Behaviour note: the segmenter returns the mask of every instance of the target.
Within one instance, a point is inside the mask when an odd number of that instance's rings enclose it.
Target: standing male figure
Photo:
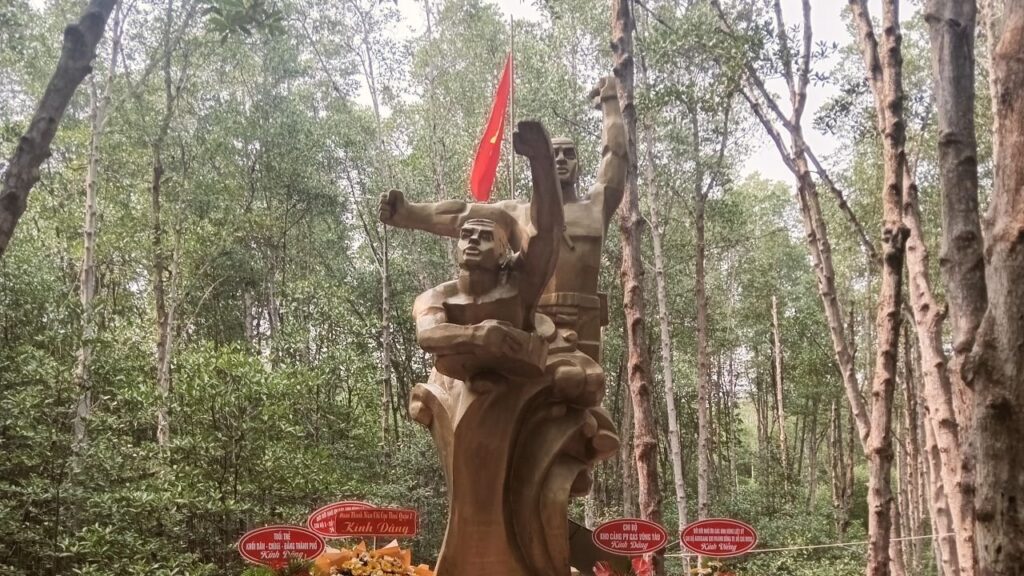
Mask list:
[[[549,316],[561,332],[574,332],[578,349],[599,362],[601,349],[600,336],[601,326],[607,324],[607,304],[603,294],[597,293],[603,240],[609,224],[623,197],[628,161],[626,134],[617,95],[617,82],[612,76],[601,79],[590,95],[595,107],[603,112],[602,153],[596,182],[584,197],[577,194],[578,168],[575,143],[569,138],[552,138],[556,170],[561,186],[565,228],[553,276],[545,287],[538,306],[539,311]],[[518,250],[533,225],[529,201],[508,200],[486,205],[455,200],[420,204],[406,202],[401,191],[393,190],[381,196],[379,217],[382,222],[401,228],[417,229],[448,237],[459,237],[463,222],[474,219],[492,220],[510,232],[509,241],[513,250]]]

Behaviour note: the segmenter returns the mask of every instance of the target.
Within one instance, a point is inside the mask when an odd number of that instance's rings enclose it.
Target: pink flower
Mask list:
[[[632,568],[635,576],[653,576],[653,565],[651,556],[650,554],[639,557],[632,558]]]

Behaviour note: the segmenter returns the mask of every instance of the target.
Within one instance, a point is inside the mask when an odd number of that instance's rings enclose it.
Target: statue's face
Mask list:
[[[497,270],[507,255],[508,245],[502,230],[497,227],[493,221],[475,219],[466,222],[461,229],[458,250],[459,263],[461,267],[474,269]]]
[[[562,137],[552,139],[552,145],[555,158],[556,173],[562,185],[575,185],[578,177],[578,169],[576,149],[574,142],[570,139]]]

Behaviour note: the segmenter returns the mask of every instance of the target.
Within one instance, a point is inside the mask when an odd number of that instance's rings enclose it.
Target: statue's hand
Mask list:
[[[549,157],[553,155],[550,139],[543,126],[539,121],[531,120],[527,120],[518,122],[516,130],[513,135],[513,144],[515,152],[528,158]]]
[[[495,320],[485,320],[479,325],[482,335],[481,344],[489,352],[501,355],[512,356],[519,354],[524,348],[524,343],[521,339],[528,334],[517,329],[509,323]]]
[[[608,76],[600,79],[597,84],[590,92],[588,96],[591,100],[594,107],[599,110],[603,109],[604,102],[618,98],[617,87],[617,81],[614,76]]]
[[[379,220],[383,223],[388,224],[392,224],[397,221],[406,206],[404,195],[400,190],[392,189],[380,196],[379,207]]]

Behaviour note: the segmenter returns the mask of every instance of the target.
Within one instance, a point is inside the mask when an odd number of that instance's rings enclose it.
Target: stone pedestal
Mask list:
[[[570,570],[568,506],[570,497],[587,493],[591,484],[590,472],[594,463],[615,453],[619,444],[609,415],[600,406],[605,381],[600,366],[555,332],[546,320],[538,323],[547,334],[547,339],[539,338],[544,354],[539,356],[535,348],[524,348],[522,360],[544,356],[543,370],[539,376],[527,378],[487,369],[488,363],[465,362],[456,364],[460,373],[465,366],[478,366],[461,380],[434,370],[429,381],[414,388],[410,407],[413,418],[430,429],[443,464],[449,490],[450,510],[445,540],[436,569],[437,576],[545,576],[568,575]],[[452,363],[436,364],[448,372]]]

